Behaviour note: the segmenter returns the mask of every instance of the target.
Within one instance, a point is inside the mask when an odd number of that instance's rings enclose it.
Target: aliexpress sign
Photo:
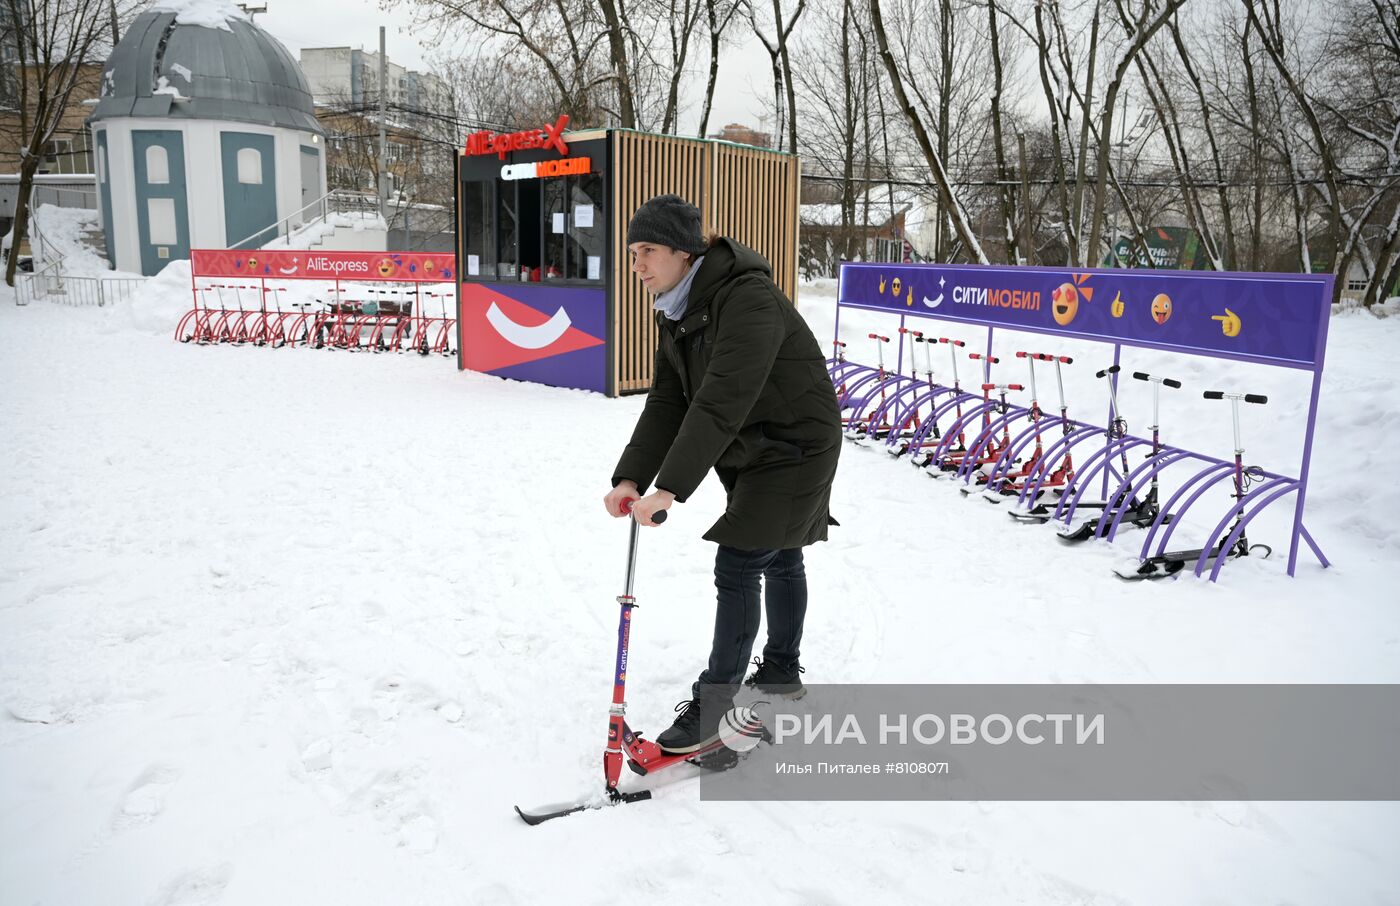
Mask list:
[[[562,136],[569,120],[567,114],[559,117],[553,126],[546,125],[541,129],[529,130],[506,134],[495,134],[485,131],[474,133],[468,137],[463,155],[470,156],[483,155],[495,153],[502,159],[511,151],[539,148],[552,148],[566,156],[570,151]]]

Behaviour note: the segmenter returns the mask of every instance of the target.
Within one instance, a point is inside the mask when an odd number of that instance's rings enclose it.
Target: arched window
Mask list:
[[[148,184],[166,184],[170,183],[168,160],[166,149],[158,145],[150,145],[146,150],[146,175]]]
[[[257,148],[242,148],[237,153],[237,174],[239,183],[259,185],[263,183],[261,161],[261,154]]]

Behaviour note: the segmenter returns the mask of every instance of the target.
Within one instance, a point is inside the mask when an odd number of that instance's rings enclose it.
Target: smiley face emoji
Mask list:
[[[1074,284],[1066,282],[1062,284],[1052,292],[1052,313],[1055,321],[1062,326],[1067,326],[1072,322],[1077,314],[1080,301],[1078,288]]]
[[[377,266],[378,272],[381,277],[387,277],[393,272],[394,264],[390,259],[381,259]]]
[[[1156,323],[1160,325],[1165,324],[1172,314],[1172,303],[1170,298],[1165,294],[1158,294],[1153,299],[1150,310],[1153,318]]]
[[[432,259],[426,259],[423,263],[423,267],[424,271],[431,274],[435,267],[434,263]]]
[[[901,294],[901,281],[899,277],[895,277],[892,281],[892,288],[893,294],[897,299]]]
[[[249,257],[247,260],[247,264],[249,269],[256,269],[257,265],[257,259],[254,257]]]

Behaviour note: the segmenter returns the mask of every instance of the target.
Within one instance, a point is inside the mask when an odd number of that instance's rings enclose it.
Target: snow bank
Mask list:
[[[44,204],[30,212],[29,241],[36,260],[36,268],[61,259],[63,274],[74,276],[139,276],[112,271],[106,258],[84,240],[84,232],[99,234],[101,229],[97,210]]]

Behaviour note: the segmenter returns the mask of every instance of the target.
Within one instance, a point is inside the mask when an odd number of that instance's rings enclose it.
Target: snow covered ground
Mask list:
[[[510,809],[589,794],[597,788],[627,527],[601,511],[608,475],[643,403],[458,373],[450,359],[179,345],[170,339],[188,284],[156,278],[134,308],[102,311],[36,304],[21,309],[0,289],[0,458],[0,902],[7,904],[289,904],[604,903],[622,894],[694,903],[736,886],[753,903],[1396,903],[1400,803],[705,803],[689,778],[660,787],[655,801],[525,828]],[[1400,536],[1391,460],[1399,442],[1400,320],[1354,313],[1334,318],[1307,523],[1336,566],[1324,572],[1305,554],[1296,580],[1285,577],[1283,557],[1228,565],[1220,582],[1121,583],[1109,571],[1126,549],[1060,546],[1049,527],[1027,527],[873,449],[846,446],[835,491],[833,540],[808,550],[812,597],[803,654],[808,682],[1400,682]],[[653,734],[666,725],[707,653],[713,611],[712,548],[698,538],[723,508],[714,479],[642,543],[628,718]],[[1270,406],[1246,412],[1247,458],[1292,473],[1307,381],[1299,375],[1193,359],[1146,356],[1126,363],[1188,382],[1163,413],[1169,440],[1227,455],[1229,410],[1199,398],[1212,384],[1271,394]],[[1094,352],[1069,348],[1071,404],[1104,410]],[[831,335],[833,290],[804,287],[801,306],[821,338]],[[1135,430],[1146,426],[1144,386],[1126,381],[1124,407]],[[1282,519],[1250,536],[1279,545]]]

